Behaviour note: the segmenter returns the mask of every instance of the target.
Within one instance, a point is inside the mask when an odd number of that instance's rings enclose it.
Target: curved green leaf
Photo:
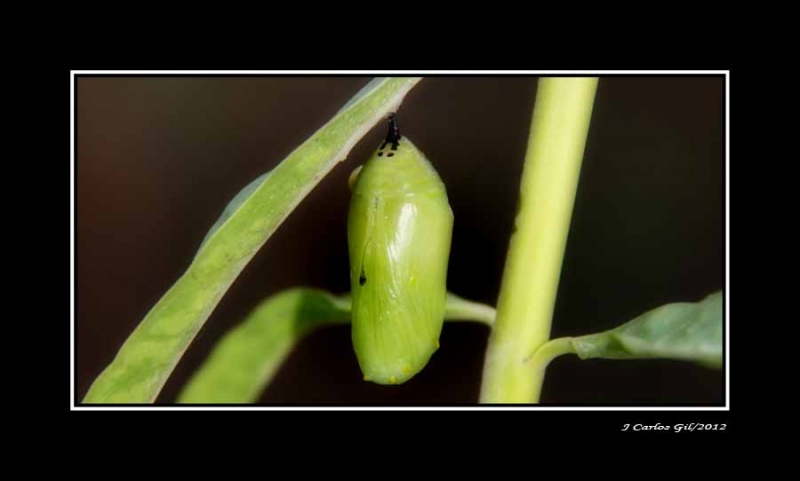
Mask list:
[[[572,345],[577,355],[582,359],[598,358],[623,359],[661,358],[696,362],[711,368],[721,369],[723,354],[722,344],[723,336],[723,299],[721,291],[713,293],[698,303],[683,302],[667,304],[647,312],[620,327],[602,333],[572,338]]]
[[[240,324],[225,335],[216,346],[206,361],[195,373],[178,398],[178,403],[209,403],[232,404],[252,403],[256,401],[294,346],[315,328],[325,325],[350,323],[350,295],[338,297],[321,290],[306,288],[293,288],[274,295],[264,301]],[[491,325],[494,319],[495,309],[448,293],[446,315],[446,320],[476,321]]]
[[[153,402],[186,349],[230,286],[254,255],[309,192],[354,146],[377,122],[396,110],[409,90],[422,79],[418,78],[381,78],[372,82],[326,124],[271,171],[232,203],[212,229],[185,273],[161,298],[125,342],[110,365],[95,380],[84,399],[83,403],[149,403]]]
[[[198,251],[201,251],[208,241],[213,235],[238,209],[251,194],[264,182],[271,172],[266,172],[258,177],[240,191],[227,205],[218,219],[213,225],[202,241]]]

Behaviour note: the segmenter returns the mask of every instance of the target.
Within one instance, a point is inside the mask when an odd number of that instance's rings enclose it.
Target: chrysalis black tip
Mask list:
[[[401,138],[401,136],[397,122],[396,115],[393,113],[389,115],[389,125],[387,135],[385,141],[387,143],[392,143],[392,150],[397,150],[398,145]]]

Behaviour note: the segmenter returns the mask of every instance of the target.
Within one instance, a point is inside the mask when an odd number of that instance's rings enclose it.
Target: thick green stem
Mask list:
[[[484,367],[480,403],[538,403],[545,369],[524,360],[548,341],[563,258],[597,84],[597,78],[547,78],[540,79],[522,178],[518,211],[506,261],[495,324],[489,340]]]

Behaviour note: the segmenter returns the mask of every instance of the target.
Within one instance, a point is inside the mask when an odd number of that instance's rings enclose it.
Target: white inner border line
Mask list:
[[[593,71],[537,70],[434,70],[423,71],[403,70],[176,70],[70,70],[70,81],[70,257],[70,310],[71,325],[70,330],[70,410],[171,411],[199,410],[220,411],[230,410],[243,411],[275,410],[280,411],[470,411],[495,410],[537,411],[730,411],[730,387],[730,215],[730,70],[597,70]],[[724,293],[725,343],[725,406],[692,406],[578,407],[533,405],[529,406],[487,406],[478,404],[474,406],[430,407],[379,406],[349,407],[322,406],[318,407],[256,406],[251,405],[233,406],[196,406],[186,405],[164,406],[107,406],[97,405],[77,406],[75,396],[75,181],[75,76],[80,75],[157,75],[161,76],[174,75],[296,75],[300,76],[317,75],[410,75],[419,76],[440,74],[457,76],[464,75],[530,75],[534,76],[561,75],[577,76],[632,75],[640,76],[663,75],[669,76],[682,75],[694,76],[721,75],[725,77],[725,285]]]
[[[548,75],[584,75],[588,76],[611,75],[684,75],[698,76],[705,75],[729,75],[729,70],[603,70],[587,71],[541,70],[537,71],[521,70],[429,70],[425,71],[405,70],[71,70],[72,75],[216,75],[322,75],[364,75],[369,76],[378,74],[423,76],[444,74],[451,75],[511,75],[515,74],[539,76]]]
[[[75,216],[75,124],[75,73],[71,71],[70,80],[70,193],[70,274],[71,278],[70,287],[70,316],[71,320],[70,331],[70,409],[83,409],[76,406],[75,395],[75,354],[74,350],[75,330]]]
[[[726,393],[725,409],[730,410],[731,405],[730,394],[730,278],[730,71],[725,72],[725,290],[723,294],[725,303],[724,308],[724,316],[726,323],[724,324],[725,334],[725,357],[724,359],[726,371],[725,375],[726,379],[725,387]]]

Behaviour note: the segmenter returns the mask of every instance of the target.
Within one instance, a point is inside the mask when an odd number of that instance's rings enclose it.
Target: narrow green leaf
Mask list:
[[[319,290],[296,288],[279,293],[263,302],[238,326],[225,335],[216,346],[202,367],[198,370],[182,392],[178,403],[248,403],[255,400],[297,342],[314,328],[325,324],[350,323],[350,299],[339,298]]]
[[[201,251],[208,241],[213,235],[239,208],[264,181],[269,176],[271,172],[266,172],[258,177],[240,191],[227,205],[218,219],[213,225],[202,241],[198,251]]]
[[[384,78],[375,80],[357,94],[356,98],[270,172],[248,187],[226,210],[207,236],[192,263],[184,274],[155,305],[126,341],[112,362],[93,383],[84,399],[83,403],[150,403],[154,401],[182,355],[225,293],[250,260],[306,195],[353,147],[375,124],[397,109],[405,96],[421,78]]]
[[[722,292],[715,292],[699,302],[693,303],[684,302],[667,304],[649,311],[619,327],[602,333],[573,338],[572,345],[578,356],[582,359],[596,358],[621,359],[661,358],[696,362],[705,366],[718,369],[722,366],[723,313]]]
[[[195,373],[178,398],[178,403],[216,403],[239,404],[256,402],[286,357],[302,338],[319,326],[337,324],[348,324],[350,320],[351,299],[349,295],[338,297],[317,289],[295,288],[273,295],[264,301],[240,324],[225,335],[219,342],[203,365]],[[491,326],[495,312],[493,308],[448,294],[446,313],[446,320],[477,321]]]

